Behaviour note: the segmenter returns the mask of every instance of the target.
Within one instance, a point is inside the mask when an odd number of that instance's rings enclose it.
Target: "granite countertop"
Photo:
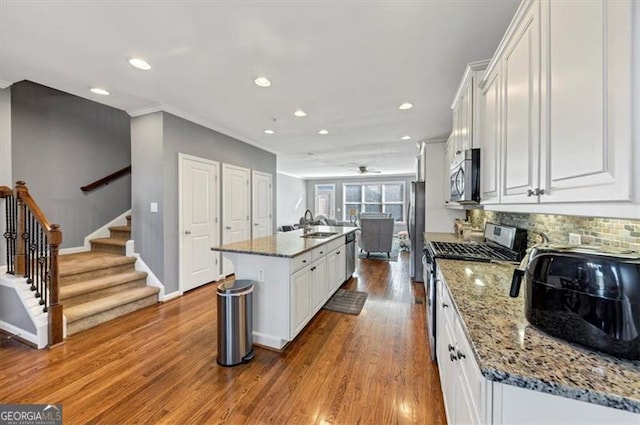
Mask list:
[[[425,245],[427,241],[442,242],[450,242],[461,243],[466,242],[460,237],[459,237],[454,233],[429,232],[424,232],[424,237]]]
[[[220,246],[212,247],[211,250],[215,251],[281,257],[290,258],[327,243],[332,240],[343,237],[347,234],[357,231],[357,227],[312,226],[312,232],[337,232],[337,234],[326,238],[306,238],[300,237],[304,234],[302,229],[277,234],[256,239],[226,244]]]
[[[524,315],[524,297],[512,298],[508,296],[514,267],[510,265],[438,259],[437,266],[447,282],[454,304],[462,319],[462,326],[473,348],[476,359],[483,375],[489,380],[623,410],[640,413],[640,361],[624,360],[597,352],[550,336],[530,325]]]

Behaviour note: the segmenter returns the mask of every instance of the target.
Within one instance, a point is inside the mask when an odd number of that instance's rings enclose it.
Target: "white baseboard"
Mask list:
[[[1,266],[0,267],[0,275],[6,274],[7,268],[7,266],[5,265]]]
[[[284,347],[289,341],[286,340],[273,335],[269,335],[260,333],[254,331],[252,334],[254,342],[258,344],[278,350],[284,349]]]
[[[37,346],[38,350],[46,347],[46,342],[41,347],[41,342],[35,334],[26,331],[11,324],[4,321],[0,320],[0,329],[18,337],[33,344]]]
[[[159,300],[162,302],[166,302],[171,300],[182,296],[184,294],[180,291],[176,291],[166,295]]]
[[[131,214],[131,209],[123,213],[109,222],[85,237],[84,242],[84,246],[90,251],[91,246],[89,241],[93,239],[100,238],[106,238],[110,236],[109,227],[124,225],[126,225],[126,216]]]
[[[142,259],[139,253],[133,253],[132,256],[136,258],[135,267],[135,271],[142,271],[147,273],[147,285],[150,286],[156,287],[160,289],[159,296],[160,301],[166,301],[165,291],[165,287],[163,284],[146,264]]]

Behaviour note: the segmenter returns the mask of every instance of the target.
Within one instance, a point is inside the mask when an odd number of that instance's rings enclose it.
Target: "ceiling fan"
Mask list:
[[[363,165],[358,167],[360,175],[361,174],[378,173],[382,173],[381,172],[380,170],[371,170],[367,168],[368,167]]]

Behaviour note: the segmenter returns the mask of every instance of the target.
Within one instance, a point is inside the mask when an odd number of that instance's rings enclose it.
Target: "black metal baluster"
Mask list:
[[[45,247],[44,255],[44,264],[43,287],[43,312],[47,312],[48,306],[47,300],[48,300],[49,289],[50,267],[50,249],[48,241],[48,236],[43,230],[44,240],[44,249]]]
[[[11,195],[6,198],[5,205],[5,232],[3,232],[3,236],[5,240],[6,250],[6,255],[7,273],[12,274],[11,248],[10,235],[11,224],[12,214],[12,197]]]
[[[28,209],[26,213],[25,228],[25,233],[23,236],[25,243],[25,275],[27,284],[32,284],[31,273],[30,274],[31,266],[31,262],[32,258],[30,248],[31,245],[30,236],[32,232],[31,229],[32,216]],[[33,287],[30,288],[33,290]]]
[[[7,246],[7,274],[15,274],[16,233],[17,219],[17,200],[12,194],[7,198],[6,213],[6,230],[3,236],[5,238]]]
[[[42,305],[44,304],[44,294],[45,290],[44,285],[44,241],[42,228],[38,227],[37,230],[39,237],[39,246],[38,269],[38,285],[37,283],[40,299],[39,304]]]
[[[30,288],[32,291],[36,291],[36,287],[34,279],[34,269],[36,266],[35,262],[37,261],[37,248],[36,239],[37,233],[35,229],[37,229],[36,225],[36,221],[35,217],[31,214],[29,214],[29,220],[26,221],[29,227],[29,244],[25,250],[28,251],[29,259],[27,262],[27,266],[29,271],[27,282],[31,284]]]

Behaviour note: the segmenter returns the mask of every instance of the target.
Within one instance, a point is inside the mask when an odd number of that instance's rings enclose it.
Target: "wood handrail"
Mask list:
[[[0,198],[7,198],[14,194],[17,205],[17,210],[11,220],[15,220],[14,229],[17,235],[15,239],[15,274],[25,276],[28,282],[39,278],[32,275],[33,259],[28,256],[27,250],[30,249],[26,240],[34,230],[26,225],[27,217],[33,217],[47,237],[46,242],[49,248],[48,259],[50,266],[48,272],[38,277],[48,275],[48,286],[45,279],[41,289],[48,292],[39,303],[44,305],[44,311],[48,312],[49,330],[49,347],[63,343],[63,307],[59,302],[59,248],[62,242],[62,232],[59,225],[50,222],[30,194],[24,181],[17,181],[14,191],[6,186],[0,186]],[[36,291],[36,297],[41,296],[43,291]]]
[[[120,177],[131,173],[131,165],[129,165],[104,177],[93,182],[80,188],[84,192],[91,191],[103,185],[108,185],[111,181],[116,179]]]

